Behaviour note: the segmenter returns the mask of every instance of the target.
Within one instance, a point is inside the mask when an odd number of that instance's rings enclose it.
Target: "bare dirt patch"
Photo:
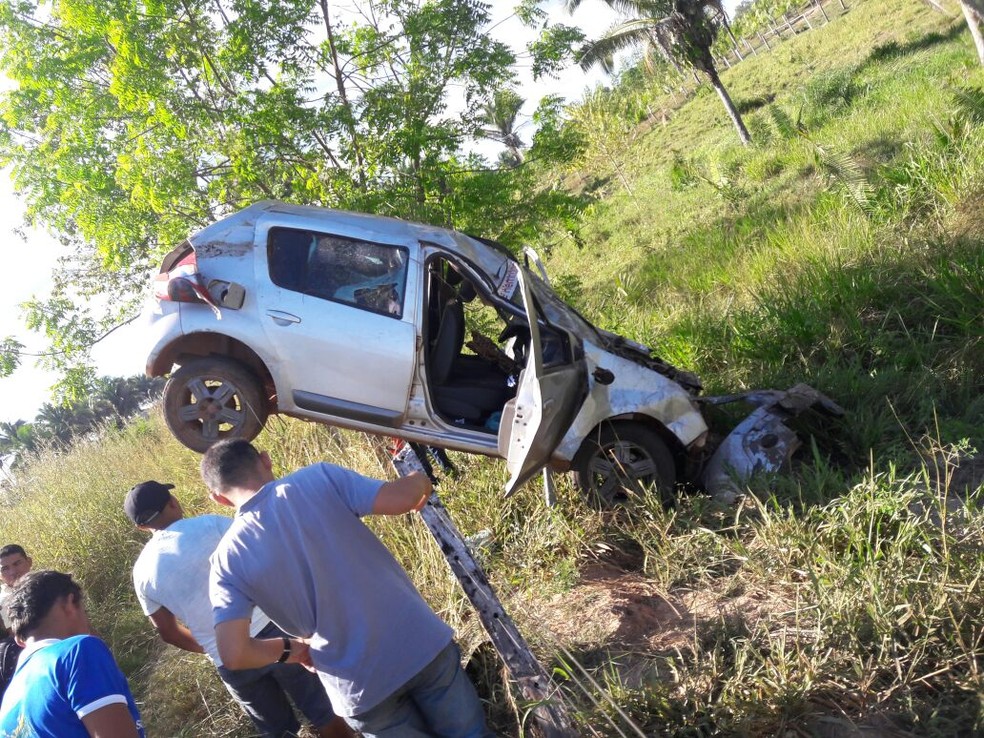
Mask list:
[[[561,642],[606,647],[618,650],[645,650],[657,655],[685,651],[709,629],[743,623],[750,629],[761,620],[784,620],[791,609],[787,601],[764,594],[731,593],[706,589],[663,593],[639,573],[627,572],[609,564],[599,563],[584,567],[580,581],[574,588],[553,598],[543,618],[546,628]]]
[[[551,599],[538,618],[558,642],[565,643],[587,669],[602,665],[617,672],[619,682],[627,688],[643,689],[672,681],[676,672],[670,664],[684,660],[711,641],[769,631],[771,641],[811,639],[813,633],[808,623],[796,619],[796,602],[781,593],[744,592],[733,578],[724,579],[717,589],[685,590],[663,593],[640,573],[626,571],[610,563],[592,563],[584,568],[577,586]],[[824,696],[821,692],[812,699],[798,726],[788,725],[782,735],[794,738],[809,736],[824,738],[900,738],[913,735],[898,726],[898,720],[863,704],[853,704],[848,694]]]

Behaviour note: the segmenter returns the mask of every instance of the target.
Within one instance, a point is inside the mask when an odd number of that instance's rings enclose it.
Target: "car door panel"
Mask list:
[[[272,229],[286,227],[281,223],[260,223],[257,228],[255,245],[258,295],[265,334],[279,357],[292,357],[278,362],[273,371],[280,408],[288,412],[296,409],[397,426],[405,415],[416,361],[416,329],[414,321],[417,286],[417,264],[411,255],[412,243],[393,245],[408,254],[401,317],[279,286],[272,279],[267,245]],[[283,387],[292,388],[289,393],[280,392]]]
[[[530,274],[520,267],[518,281],[530,326],[530,343],[529,358],[519,378],[516,396],[507,403],[503,413],[498,439],[500,454],[505,457],[510,478],[505,487],[505,492],[508,497],[547,464],[554,449],[574,418],[580,406],[586,386],[586,367],[582,358],[546,368],[543,357],[543,342],[534,302],[529,287]]]

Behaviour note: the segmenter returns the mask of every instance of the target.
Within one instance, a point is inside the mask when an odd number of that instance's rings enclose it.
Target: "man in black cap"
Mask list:
[[[207,515],[185,518],[180,502],[170,493],[174,485],[147,481],[132,487],[124,500],[124,511],[137,528],[153,533],[133,567],[133,581],[138,600],[163,641],[187,651],[205,654],[215,664],[226,687],[251,718],[262,735],[278,738],[296,735],[301,726],[287,699],[288,695],[316,729],[318,736],[337,738],[353,735],[345,723],[335,716],[330,702],[318,677],[290,658],[259,668],[234,671],[223,667],[216,645],[211,606],[208,595],[209,558],[232,521],[227,516]],[[285,636],[258,608],[253,614],[250,628],[255,637],[275,639],[280,643]]]

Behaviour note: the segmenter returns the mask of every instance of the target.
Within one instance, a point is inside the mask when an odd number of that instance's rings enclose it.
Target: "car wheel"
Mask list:
[[[627,421],[603,424],[585,439],[573,461],[572,467],[578,487],[592,503],[600,507],[609,508],[624,503],[633,496],[641,496],[653,490],[666,505],[674,501],[675,464],[672,456],[664,441],[654,431],[639,423]]]
[[[266,420],[268,413],[262,396],[260,383],[253,374],[236,362],[222,359],[202,358],[187,363],[174,372],[166,384],[163,397],[164,413],[166,424],[175,437],[188,448],[203,453],[213,444],[221,439],[238,438],[250,441],[258,435]]]

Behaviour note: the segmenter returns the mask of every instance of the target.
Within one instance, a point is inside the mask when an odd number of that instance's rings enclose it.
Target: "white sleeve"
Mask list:
[[[141,609],[146,616],[150,616],[161,608],[163,605],[155,600],[151,596],[149,583],[143,580],[136,566],[133,572],[133,581],[135,593]]]

